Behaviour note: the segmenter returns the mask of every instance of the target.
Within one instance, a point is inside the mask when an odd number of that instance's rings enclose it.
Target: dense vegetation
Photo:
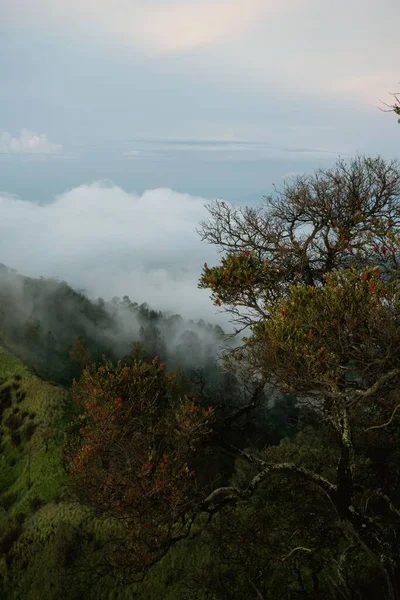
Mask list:
[[[287,182],[275,197],[266,199],[261,207],[238,209],[220,201],[209,205],[210,220],[200,224],[200,236],[223,251],[220,265],[204,265],[199,286],[210,289],[216,306],[223,306],[246,335],[239,344],[231,344],[220,328],[191,323],[133,304],[129,299],[94,302],[60,282],[24,278],[2,267],[0,299],[4,348],[0,355],[1,468],[0,491],[0,591],[5,598],[90,598],[211,600],[400,598],[400,475],[398,390],[400,382],[400,171],[399,163],[363,157]],[[223,361],[216,361],[218,347],[225,347]]]
[[[139,305],[126,296],[122,299],[114,297],[109,303],[101,299],[91,300],[65,283],[52,279],[36,279],[20,275],[4,265],[0,265],[0,330],[5,344],[40,376],[66,386],[70,385],[74,377],[78,377],[84,367],[92,362],[99,362],[103,354],[115,361],[131,355],[148,360],[157,355],[172,368],[180,367],[189,371],[201,367],[213,370],[221,345],[232,343],[220,326],[207,324],[201,319],[197,322],[185,321],[179,314],[166,314],[150,309],[146,303]]]

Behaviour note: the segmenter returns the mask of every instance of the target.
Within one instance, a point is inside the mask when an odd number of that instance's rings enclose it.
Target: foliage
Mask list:
[[[287,298],[271,307],[269,319],[252,327],[254,334],[249,341],[248,348],[252,361],[261,369],[268,369],[275,379],[297,395],[317,394],[329,399],[349,388],[347,395],[356,407],[363,403],[364,397],[373,400],[399,384],[400,369],[399,356],[393,349],[400,345],[400,298],[396,281],[386,282],[378,268],[368,268],[361,274],[353,268],[346,271],[339,271],[326,274],[324,286],[292,285]],[[360,388],[367,390],[382,380],[367,396]]]
[[[209,267],[206,263],[198,287],[211,289],[215,303],[224,305],[240,324],[248,326],[258,320],[268,318],[268,306],[286,295],[293,280],[308,285],[323,285],[325,273],[352,266],[362,269],[369,265],[377,265],[389,271],[398,267],[398,239],[400,228],[400,170],[398,161],[391,161],[388,165],[381,157],[373,158],[359,157],[347,163],[340,159],[332,169],[318,170],[315,174],[298,176],[284,183],[276,198],[267,197],[263,207],[238,209],[220,201],[207,205],[212,219],[202,222],[200,232],[203,240],[216,245],[226,253],[219,267]],[[243,305],[247,311],[238,310]]]
[[[220,201],[208,207],[213,220],[202,224],[203,238],[226,251],[220,266],[209,268],[206,263],[199,285],[210,288],[217,305],[224,303],[240,324],[251,329],[252,335],[243,339],[243,346],[225,355],[226,369],[240,365],[249,378],[258,378],[296,396],[338,451],[338,463],[329,477],[322,476],[312,463],[306,468],[298,461],[280,463],[258,456],[251,451],[237,453],[256,468],[256,475],[248,482],[245,495],[233,485],[230,491],[242,497],[253,493],[264,480],[277,473],[297,482],[299,495],[311,481],[317,494],[323,492],[335,511],[331,517],[333,527],[345,528],[352,543],[362,546],[385,583],[380,593],[386,598],[398,598],[400,593],[400,557],[397,540],[400,534],[399,481],[380,474],[383,466],[387,475],[399,471],[396,429],[398,405],[397,392],[400,380],[399,346],[400,202],[400,171],[397,161],[386,164],[383,159],[358,158],[346,163],[340,159],[333,169],[298,177],[291,183],[286,183],[276,200],[269,198],[265,210],[248,208],[240,212]],[[376,445],[386,449],[379,469],[376,457]],[[375,499],[372,504],[364,502],[367,497]]]
[[[174,540],[187,534],[189,526],[187,518],[200,499],[196,483],[195,460],[209,428],[208,423],[213,412],[211,408],[201,410],[186,396],[182,399],[174,395],[174,374],[165,375],[166,365],[154,357],[152,364],[135,361],[131,367],[106,362],[99,367],[85,370],[79,383],[74,383],[71,396],[76,405],[85,408],[84,413],[71,425],[66,453],[73,489],[81,502],[94,508],[97,514],[112,521],[110,568],[127,568],[139,572],[160,557]],[[118,540],[113,539],[116,529],[120,535]]]

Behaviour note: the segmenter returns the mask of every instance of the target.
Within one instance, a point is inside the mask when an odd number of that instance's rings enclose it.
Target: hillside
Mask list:
[[[111,360],[121,359],[131,354],[134,344],[136,357],[153,358],[156,354],[171,368],[181,367],[187,370],[202,367],[216,376],[215,363],[221,344],[231,343],[219,325],[213,326],[200,319],[197,323],[185,320],[179,315],[154,311],[145,303],[140,305],[126,296],[106,302],[101,299],[91,299],[70,287],[67,283],[52,279],[26,277],[0,263],[0,331],[6,338],[6,346],[45,379],[54,381],[68,387],[74,377],[79,376],[83,366],[92,361],[99,362],[104,353]]]
[[[65,492],[66,477],[62,468],[60,450],[68,409],[67,392],[62,388],[39,379],[17,358],[0,346],[0,403],[1,425],[0,468],[0,568],[3,597],[17,598],[24,597],[29,598],[52,597],[50,591],[45,593],[42,587],[44,580],[36,575],[44,556],[49,529],[60,519],[65,509],[62,499]],[[13,578],[21,563],[25,563],[26,571],[24,578]],[[40,586],[42,591],[35,589],[35,585]],[[39,543],[42,551],[37,553]]]

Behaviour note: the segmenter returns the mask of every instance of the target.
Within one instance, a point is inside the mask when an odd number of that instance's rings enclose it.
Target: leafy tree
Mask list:
[[[244,328],[259,320],[268,319],[267,304],[283,297],[294,280],[309,285],[323,285],[325,273],[352,265],[360,267],[377,264],[396,269],[398,264],[398,247],[391,237],[400,224],[400,166],[398,161],[385,162],[383,158],[359,157],[349,162],[340,159],[332,169],[320,170],[310,175],[301,175],[287,181],[275,197],[265,197],[263,206],[238,208],[219,200],[206,206],[212,218],[200,224],[199,233],[204,241],[218,246],[225,254],[219,266],[209,268],[206,262],[199,287],[210,288],[216,305],[223,305]]]
[[[214,491],[214,498],[232,495],[241,498],[251,495],[264,480],[277,473],[293,478],[301,487],[311,484],[310,493],[323,494],[334,510],[333,523],[373,560],[385,581],[384,598],[400,598],[400,559],[398,539],[400,532],[400,489],[397,481],[385,480],[383,489],[378,485],[379,473],[373,472],[369,455],[377,442],[387,446],[389,430],[393,451],[385,457],[399,466],[397,451],[398,441],[395,425],[399,407],[397,393],[400,380],[399,344],[400,304],[398,287],[400,248],[400,172],[398,162],[386,163],[382,159],[357,158],[347,163],[340,160],[334,168],[308,176],[301,176],[285,184],[277,199],[267,198],[265,209],[247,208],[240,211],[221,202],[209,205],[212,220],[202,224],[202,237],[226,251],[220,266],[210,267],[206,264],[199,285],[211,289],[215,303],[224,306],[244,328],[249,326],[253,335],[243,340],[243,346],[226,355],[226,365],[232,368],[240,364],[248,376],[296,395],[326,430],[338,452],[338,462],[331,477],[323,476],[310,466],[304,467],[301,461],[277,463],[248,451],[235,451],[251,464],[258,466],[258,471],[244,489],[233,486]]]
[[[36,318],[30,317],[26,322],[24,326],[24,336],[28,344],[36,344],[39,339],[41,327],[40,321]]]
[[[144,347],[149,358],[157,355],[158,356],[165,360],[166,358],[166,346],[163,338],[159,329],[155,326],[150,323],[147,327],[140,327],[140,341],[143,346]],[[153,317],[149,317],[150,319]]]
[[[80,502],[94,509],[98,517],[105,520],[104,532],[108,558],[106,569],[139,573],[149,568],[176,542],[189,535],[193,522],[192,515],[203,499],[204,491],[197,488],[195,469],[201,447],[208,430],[212,409],[201,410],[186,396],[182,398],[175,394],[175,374],[165,374],[165,365],[155,357],[152,363],[134,362],[131,367],[107,363],[85,370],[79,383],[73,383],[72,394],[75,403],[81,407],[82,414],[71,426],[65,451],[73,488]]]
[[[272,473],[258,488],[250,498],[244,498],[215,515],[203,538],[205,560],[194,565],[188,574],[188,592],[183,598],[230,600],[246,598],[263,599],[347,599],[381,597],[381,579],[379,570],[367,556],[347,536],[346,531],[336,526],[334,508],[323,494],[316,494],[312,483],[303,482],[300,486],[296,478]],[[280,446],[271,446],[263,457],[274,463],[299,462],[326,477],[332,477],[338,457],[337,450],[328,437],[309,427],[293,438],[282,440]],[[257,467],[238,459],[232,485],[241,488],[257,473]]]
[[[69,357],[72,362],[77,367],[80,373],[84,368],[84,367],[91,363],[93,359],[91,354],[87,347],[87,341],[83,336],[79,336],[74,339],[69,353]]]
[[[55,337],[51,331],[48,331],[46,336],[45,343],[45,348],[47,357],[51,360],[52,356],[52,355],[55,351],[56,347],[56,341]]]
[[[203,348],[201,344],[199,336],[194,330],[186,329],[179,337],[175,350],[178,363],[184,366],[191,367],[193,368],[200,364],[204,364],[208,356],[203,356]]]

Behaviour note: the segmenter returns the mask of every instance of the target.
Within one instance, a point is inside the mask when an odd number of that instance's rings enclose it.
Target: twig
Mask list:
[[[400,404],[398,404],[394,409],[390,418],[388,421],[380,425],[375,425],[365,429],[363,433],[365,433],[371,430],[378,429],[385,427],[391,424],[392,421],[397,411],[400,407]]]
[[[315,550],[313,549],[307,548],[305,547],[299,546],[291,550],[289,554],[282,558],[282,561],[284,561],[288,559],[294,552],[299,551],[303,551],[311,553]]]

